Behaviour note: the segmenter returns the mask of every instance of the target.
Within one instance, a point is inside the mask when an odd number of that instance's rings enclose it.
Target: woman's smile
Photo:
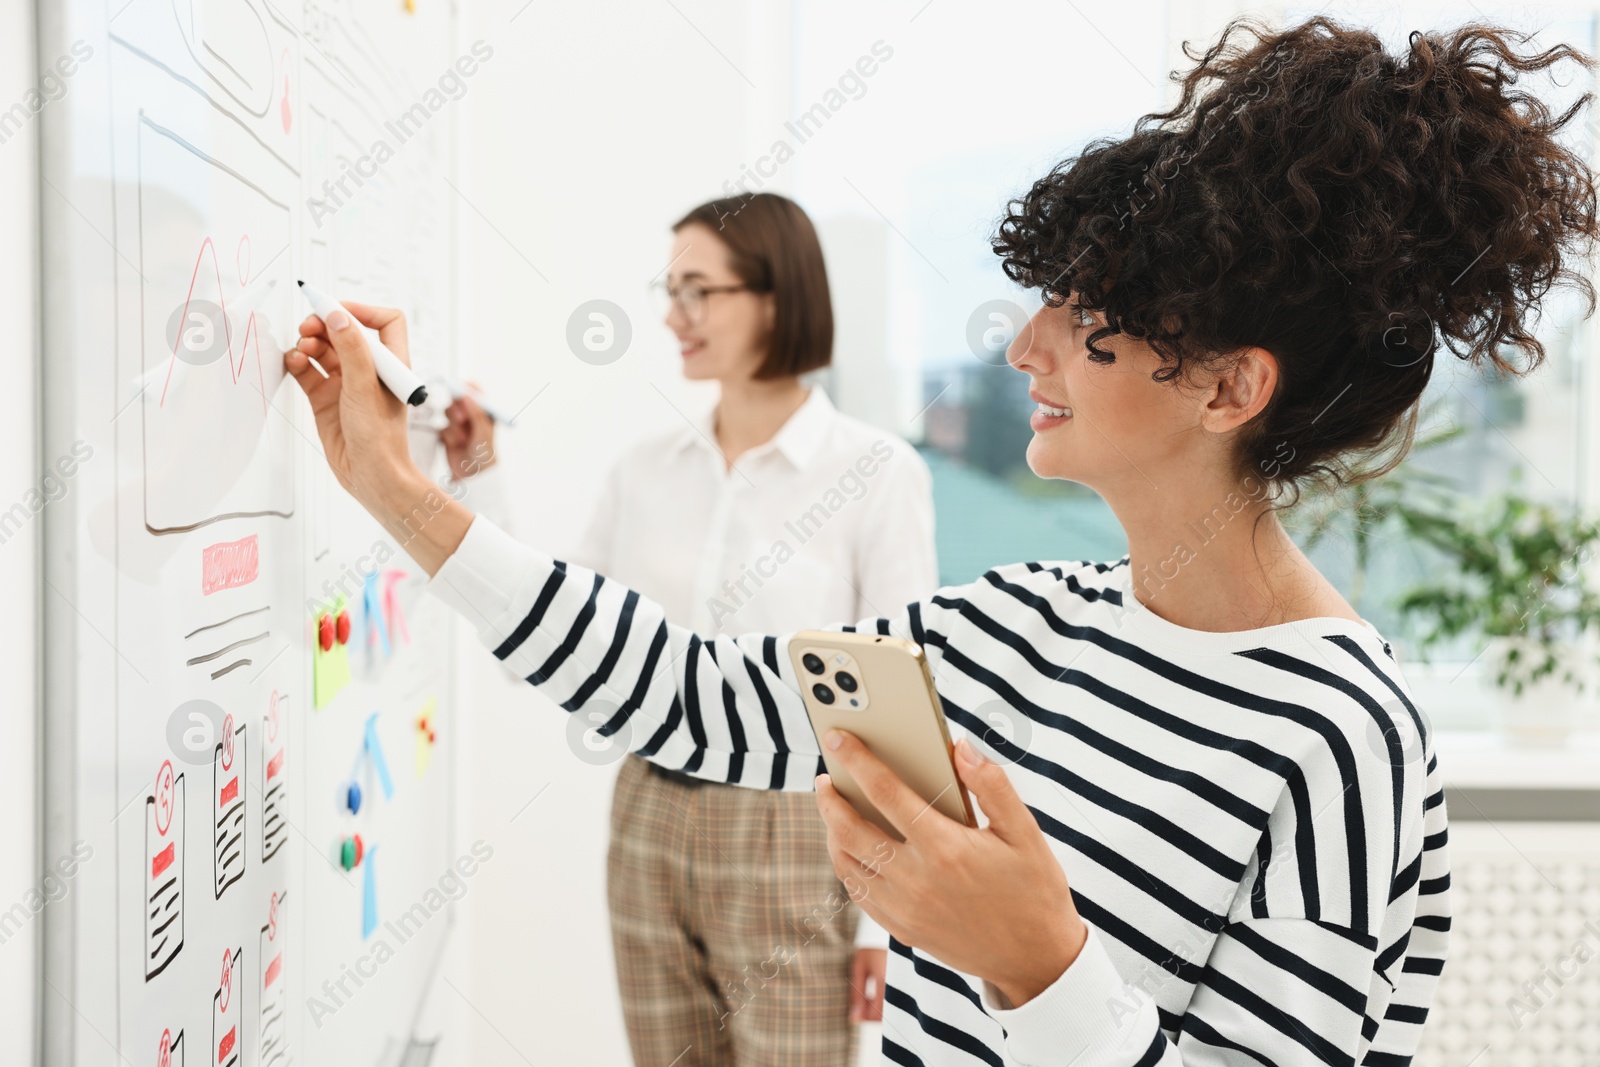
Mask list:
[[[1033,430],[1041,433],[1065,424],[1072,418],[1072,408],[1064,403],[1057,403],[1041,395],[1036,388],[1030,388],[1028,395],[1038,405],[1030,418],[1030,425]]]

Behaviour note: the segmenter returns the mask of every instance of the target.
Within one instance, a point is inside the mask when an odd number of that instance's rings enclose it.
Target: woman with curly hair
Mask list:
[[[1529,369],[1543,354],[1529,324],[1552,285],[1592,292],[1580,272],[1597,230],[1592,175],[1557,137],[1587,100],[1556,116],[1516,81],[1582,55],[1484,25],[1413,36],[1395,55],[1375,35],[1318,18],[1282,32],[1234,24],[1185,77],[1179,104],[1059,165],[1011,205],[994,242],[1007,273],[1045,299],[1008,354],[1038,403],[1027,459],[1040,477],[1076,480],[1103,495],[1125,528],[1130,553],[1118,562],[1014,563],[852,628],[911,637],[926,650],[948,718],[982,736],[987,708],[1009,707],[1020,729],[957,745],[957,768],[987,817],[978,830],[944,819],[847,733],[820,738],[905,838],[896,842],[846,804],[823,774],[782,636],[703,639],[665,623],[660,608],[601,575],[542,556],[451,502],[412,535],[407,547],[503,662],[571,711],[599,695],[620,708],[606,728],[647,759],[705,778],[761,788],[817,789],[835,869],[892,937],[882,1056],[896,1064],[1406,1064],[1414,1054],[1447,950],[1449,875],[1441,778],[1426,727],[1386,643],[1295,548],[1276,516],[1307,477],[1359,478],[1399,461],[1439,348],[1504,373]],[[431,490],[406,455],[402,406],[377,385],[360,331],[309,319],[287,364],[310,396],[330,464],[347,489],[397,532]],[[354,309],[403,352],[403,323],[393,311]],[[308,369],[307,353],[344,368],[327,381]],[[712,1062],[692,1047],[679,1064]]]

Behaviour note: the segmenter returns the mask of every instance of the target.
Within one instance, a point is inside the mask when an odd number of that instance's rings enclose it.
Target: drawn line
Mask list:
[[[109,34],[110,39],[159,69],[196,93],[216,110],[238,126],[293,175],[299,177],[301,172],[274,150],[253,130],[235,115],[220,104],[196,83],[186,78],[159,60],[117,35]]]
[[[293,511],[270,510],[231,512],[217,515],[186,525],[161,528],[154,527],[147,521],[145,525],[147,532],[156,536],[189,532],[223,520],[235,518],[278,517],[287,519],[293,516]]]
[[[158,406],[164,406],[173,373],[179,360],[178,351],[183,342],[183,328],[188,324],[190,308],[206,251],[211,250],[214,276],[216,280],[230,374],[236,386],[247,355],[246,346],[254,331],[255,312],[250,313],[245,336],[241,340],[239,366],[234,365],[233,339],[219,263],[213,238],[208,235],[203,238],[191,276],[174,340],[172,353]],[[263,410],[265,415],[264,372],[261,366],[259,335],[256,335],[256,359],[258,366],[258,377],[262,378]]]
[[[139,115],[140,123],[155,132],[169,139],[207,163],[228,174],[260,195],[264,200],[288,214],[290,213],[290,207],[276,199],[264,189],[237,171],[204,152],[176,133],[151,120],[141,108]]]
[[[270,630],[247,638],[241,639],[213,652],[192,658],[186,661],[187,667],[215,660],[232,651],[243,646],[266,640],[270,635]]]
[[[238,619],[270,610],[272,606],[268,605],[258,608],[243,612],[218,622],[202,626],[184,635],[184,639],[190,638],[201,632],[223,626]]]
[[[201,44],[214,58],[236,76],[248,89],[254,90],[253,84],[220,53],[210,46],[209,42],[202,39]],[[265,117],[265,111],[260,115],[255,115],[259,118]],[[270,95],[268,106],[270,110]]]
[[[243,658],[225,667],[211,673],[211,678],[214,680],[238,668],[251,665],[252,660],[248,658]]]

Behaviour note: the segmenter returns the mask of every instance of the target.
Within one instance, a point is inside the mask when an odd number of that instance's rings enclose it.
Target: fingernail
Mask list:
[[[347,328],[353,320],[351,316],[343,309],[336,309],[327,316],[325,323],[330,331],[341,331]]]
[[[829,730],[826,734],[824,740],[825,744],[831,750],[837,750],[843,742],[843,735],[841,731],[837,730]]]
[[[968,739],[962,738],[957,745],[958,754],[962,760],[970,766],[975,768],[980,767],[989,761],[972,746]]]

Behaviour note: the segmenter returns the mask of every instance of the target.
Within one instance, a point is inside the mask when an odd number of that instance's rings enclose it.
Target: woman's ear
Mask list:
[[[1246,424],[1263,410],[1275,392],[1279,377],[1278,361],[1272,353],[1260,347],[1251,347],[1241,351],[1216,372],[1211,388],[1207,392],[1201,417],[1202,425],[1213,433],[1227,433]]]

